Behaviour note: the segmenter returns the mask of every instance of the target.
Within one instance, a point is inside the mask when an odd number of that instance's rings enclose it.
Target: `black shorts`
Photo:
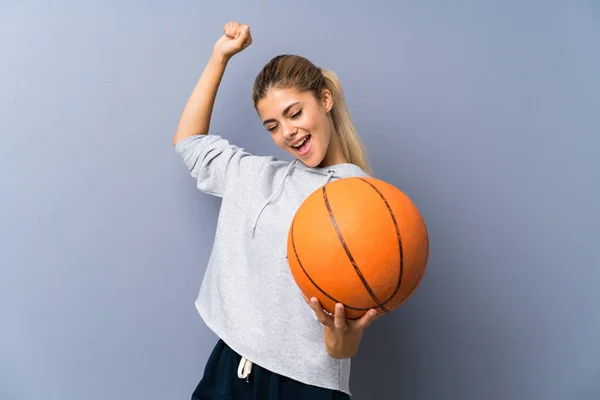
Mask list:
[[[221,340],[219,340],[212,352],[206,365],[203,376],[192,395],[191,400],[215,400],[219,399],[226,400],[349,400],[350,396],[342,392],[318,387],[305,384],[269,371],[255,364],[253,365],[248,379],[240,379],[237,374],[241,357]]]

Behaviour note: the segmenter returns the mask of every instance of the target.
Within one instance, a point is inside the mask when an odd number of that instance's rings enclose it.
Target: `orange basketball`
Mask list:
[[[333,314],[336,302],[344,304],[347,318],[356,320],[373,307],[380,313],[390,312],[398,307],[410,297],[421,282],[427,267],[429,248],[428,234],[423,218],[415,205],[405,194],[393,186],[378,179],[357,177],[341,179],[327,184],[309,195],[298,209],[289,229],[287,248],[288,261],[293,277],[301,290],[308,298],[317,297],[326,311]]]

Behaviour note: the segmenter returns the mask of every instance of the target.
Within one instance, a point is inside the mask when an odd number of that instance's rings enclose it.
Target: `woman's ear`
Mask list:
[[[324,107],[326,112],[330,112],[334,104],[333,99],[332,93],[328,89],[324,89],[322,92],[321,97],[321,103],[323,107]]]

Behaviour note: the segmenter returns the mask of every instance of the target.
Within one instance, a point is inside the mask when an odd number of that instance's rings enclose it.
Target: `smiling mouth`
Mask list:
[[[298,154],[301,157],[307,155],[310,150],[312,140],[312,136],[309,134],[302,139],[291,146]]]

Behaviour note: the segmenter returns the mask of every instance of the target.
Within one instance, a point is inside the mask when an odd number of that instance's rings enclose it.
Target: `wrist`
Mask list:
[[[227,64],[230,58],[230,57],[224,55],[216,52],[213,52],[210,58],[209,62],[219,66],[226,67]]]

